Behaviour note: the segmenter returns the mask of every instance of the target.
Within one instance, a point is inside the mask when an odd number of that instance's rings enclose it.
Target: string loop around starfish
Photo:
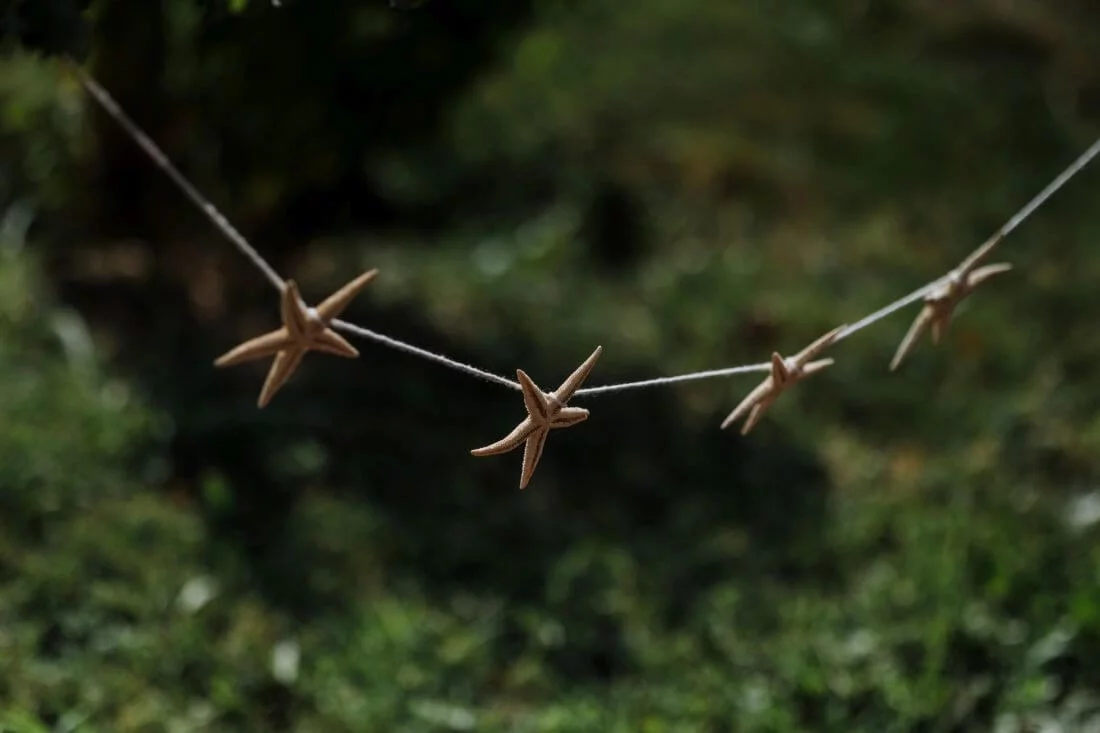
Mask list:
[[[274,355],[274,359],[257,402],[260,408],[265,407],[277,392],[290,378],[307,352],[313,350],[348,358],[356,358],[360,353],[346,340],[329,326],[378,273],[378,269],[372,269],[357,277],[314,308],[307,306],[301,298],[297,284],[292,280],[286,281],[282,288],[281,303],[282,327],[244,342],[215,360],[215,367],[226,367]]]
[[[984,243],[948,274],[941,284],[924,297],[924,305],[900,344],[890,364],[889,371],[895,371],[912,350],[923,333],[931,327],[931,336],[933,343],[938,343],[949,327],[955,308],[982,283],[994,276],[1012,270],[1012,264],[1000,263],[976,267],[1002,241],[1003,236],[999,234]]]
[[[572,426],[587,419],[590,413],[587,409],[567,406],[568,402],[592,370],[602,351],[602,346],[597,346],[594,352],[553,392],[544,393],[522,369],[517,369],[517,377],[522,389],[524,404],[528,414],[508,435],[492,444],[470,451],[473,456],[481,457],[509,452],[523,443],[524,452],[519,489],[526,488],[542,455],[550,430]]]
[[[847,326],[840,326],[822,336],[792,357],[784,358],[776,351],[771,356],[771,374],[744,398],[742,402],[728,415],[721,425],[722,430],[748,413],[748,417],[741,431],[741,435],[746,435],[757,423],[770,405],[790,386],[824,369],[835,362],[830,358],[810,361],[835,342]]]

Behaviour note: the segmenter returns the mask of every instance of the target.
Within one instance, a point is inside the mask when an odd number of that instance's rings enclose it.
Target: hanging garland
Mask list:
[[[833,358],[816,358],[838,342],[916,302],[923,301],[923,307],[900,344],[889,366],[894,372],[930,327],[933,341],[939,341],[957,305],[987,279],[1012,269],[1006,262],[977,267],[984,258],[1055,193],[1100,153],[1100,138],[999,229],[997,233],[944,276],[879,309],[853,324],[836,327],[790,358],[773,351],[769,362],[708,370],[646,380],[581,388],[602,352],[600,345],[555,391],[545,392],[520,368],[515,381],[339,319],[339,315],[379,272],[376,268],[363,273],[313,308],[304,303],[294,280],[284,280],[201,192],[185,178],[158,146],[126,114],[106,90],[71,59],[65,60],[85,89],[215,225],[245,255],[280,293],[282,327],[244,342],[217,359],[214,366],[225,367],[270,356],[274,357],[257,403],[263,409],[294,372],[310,350],[350,358],[358,357],[358,351],[336,331],[364,338],[520,392],[528,415],[504,438],[470,452],[477,457],[496,455],[524,446],[519,489],[527,488],[540,459],[551,430],[576,425],[588,419],[589,410],[567,404],[574,398],[754,372],[768,372],[768,376],[722,421],[721,429],[746,417],[741,433],[746,435],[759,421],[767,409],[786,389],[833,364]]]

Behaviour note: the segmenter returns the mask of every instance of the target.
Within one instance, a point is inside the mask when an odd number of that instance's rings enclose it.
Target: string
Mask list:
[[[709,370],[678,375],[624,383],[612,384],[580,389],[574,393],[574,397],[589,396],[663,385],[668,385],[698,380],[757,372],[765,372],[771,369],[770,363],[761,363]]]
[[[1100,138],[1083,153],[1038,194],[1007,221],[994,236],[998,243],[1027,219],[1055,193],[1079,172],[1100,153]],[[770,364],[765,363],[720,369],[709,370],[633,382],[594,387],[578,390],[574,397],[593,395],[672,384],[752,372],[770,371]],[[953,273],[948,273],[877,310],[856,322],[845,327],[834,340],[834,344],[886,318],[900,310],[920,300],[950,279]]]
[[[578,390],[573,397],[578,397],[645,388],[748,373],[770,371],[771,363],[763,363],[700,371],[678,375],[631,382],[597,386]],[[928,284],[880,309],[856,323],[847,327],[836,336],[835,342],[856,332],[920,299],[933,290],[949,276],[944,276],[938,280]]]
[[[66,62],[75,72],[82,85],[103,108],[111,115],[149,156],[212,222],[263,274],[275,288],[281,291],[285,284],[283,279],[249,242],[229,221],[175,166],[167,156],[120,107],[107,90],[71,59],[65,58]],[[345,331],[395,349],[441,364],[457,371],[517,390],[521,389],[519,384],[509,379],[368,329],[340,320],[333,320],[332,325]]]
[[[279,290],[283,289],[284,281],[259,253],[172,163],[168,157],[126,114],[106,90],[71,59],[65,58],[83,86],[102,107],[114,118],[150,157],[212,222],[263,274]],[[501,376],[348,322],[337,319],[331,324],[338,329],[472,376],[516,390],[522,389],[518,383]],[[771,364],[761,363],[701,371],[637,381],[579,389],[573,397],[589,396],[769,370]],[[1100,153],[1100,138],[1038,194],[1007,221],[995,235],[998,243],[1027,219],[1052,196]],[[834,341],[840,341],[884,319],[924,297],[949,279],[953,273],[948,273],[879,309],[842,330]]]
[[[579,397],[660,386],[747,373],[771,371],[771,362],[695,372],[632,382],[597,386],[578,390],[573,397]],[[857,322],[848,326],[836,336],[834,343],[866,327],[921,299],[947,279],[949,275],[934,281],[878,310]]]
[[[339,319],[334,319],[330,324],[336,328],[363,338],[369,339],[391,348],[405,352],[424,359],[429,360],[463,373],[519,391],[523,390],[519,383],[473,366],[395,339],[385,335]]]
[[[66,57],[65,61],[75,72],[82,85],[93,97],[125,130],[128,134],[170,178],[184,193],[241,252],[251,260],[276,289],[281,291],[285,282],[248,241],[219,211],[175,166],[167,156],[120,107],[109,93],[74,61]]]
[[[1053,195],[1100,153],[1100,138],[1015,214],[990,238],[989,251],[996,247],[1013,231],[1028,218]],[[878,310],[845,329],[837,337],[836,341],[843,339],[891,315],[895,312],[920,299],[947,281],[953,274],[948,273],[908,295]]]
[[[1044,189],[1007,222],[998,232],[998,236],[1005,237],[1027,219],[1057,191],[1100,153],[1100,138],[1092,146],[1083,153]]]
[[[915,302],[920,300],[933,291],[949,278],[950,274],[929,283],[901,298],[885,306],[843,329],[834,340],[835,343],[889,316]]]

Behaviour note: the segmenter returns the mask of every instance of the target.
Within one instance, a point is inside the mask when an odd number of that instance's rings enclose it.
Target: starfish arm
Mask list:
[[[762,402],[753,406],[740,432],[742,436],[746,435],[754,428],[761,418],[766,410],[768,405]]]
[[[747,435],[758,422],[764,411],[763,405],[758,403],[752,407],[744,423],[740,432],[742,436]]]
[[[281,315],[284,325],[292,339],[297,343],[305,338],[308,331],[308,314],[302,301],[298,287],[295,281],[287,280],[282,293],[281,302]]]
[[[478,457],[501,454],[513,450],[523,443],[527,438],[537,427],[534,421],[529,418],[525,418],[505,437],[489,445],[472,450],[471,454]]]
[[[266,407],[275,394],[290,378],[303,358],[305,350],[293,347],[279,352],[276,356],[269,371],[257,403],[260,408]]]
[[[378,269],[374,268],[364,273],[345,285],[339,290],[327,298],[316,307],[317,314],[324,323],[328,323],[339,316],[351,302],[374,278],[378,273]]]
[[[562,428],[571,426],[587,420],[589,416],[589,412],[586,408],[568,407],[563,407],[558,413],[551,418],[550,425],[553,428]]]
[[[790,372],[784,359],[778,352],[774,352],[771,356],[771,377],[773,388],[780,389],[784,387],[790,378]]]
[[[820,360],[814,361],[807,364],[803,367],[801,374],[802,378],[808,377],[821,371],[835,363],[834,359],[830,358],[826,358]]]
[[[241,363],[273,355],[294,343],[294,342],[285,328],[281,328],[249,340],[235,347],[215,360],[214,364],[218,367],[232,366]]]
[[[593,352],[559,387],[552,395],[563,405],[569,400],[589,375],[602,352],[602,346],[597,346]]]
[[[820,337],[794,356],[794,362],[801,366],[815,357],[834,342],[839,335],[848,326],[845,324],[837,327]]]
[[[1008,271],[1012,269],[1012,265],[1008,263],[999,263],[981,267],[976,269],[969,273],[966,279],[967,290],[972,290],[985,281],[994,276]]]
[[[933,309],[926,304],[912,324],[899,346],[889,366],[890,371],[895,371],[901,363],[913,349],[917,341],[927,328],[934,315]]]
[[[359,352],[347,340],[333,330],[327,328],[311,336],[309,348],[326,353],[349,358],[358,358]]]
[[[774,392],[767,395],[755,405],[753,409],[750,413],[742,429],[741,434],[746,435],[754,428],[767,410],[775,401],[778,397],[780,393]]]
[[[540,424],[545,424],[549,419],[550,408],[546,397],[538,387],[522,369],[517,369],[517,378],[521,386],[525,407],[531,419]]]
[[[519,489],[525,489],[530,481],[542,455],[549,432],[548,428],[544,427],[535,430],[526,438]]]
[[[773,388],[772,378],[768,377],[760,384],[751,391],[725,419],[721,425],[721,429],[725,429],[731,424],[739,419],[769,393]]]
[[[956,271],[965,274],[969,273],[974,267],[979,262],[986,256],[1004,239],[999,233],[985,242],[977,249],[965,258],[956,269]]]
[[[938,344],[947,331],[952,319],[953,309],[946,309],[936,314],[931,321],[931,339],[934,344]]]

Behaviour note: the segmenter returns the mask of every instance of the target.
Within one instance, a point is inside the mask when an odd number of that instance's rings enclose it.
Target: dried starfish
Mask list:
[[[588,419],[588,409],[566,406],[566,404],[590,373],[602,351],[602,346],[598,346],[595,350],[554,392],[544,393],[522,369],[517,369],[517,377],[521,387],[528,416],[515,427],[507,436],[492,444],[471,451],[472,455],[480,457],[504,453],[515,449],[521,444],[525,445],[519,489],[526,488],[540,459],[549,433],[551,429],[568,427]]]
[[[726,418],[721,425],[722,430],[748,413],[748,417],[741,431],[742,436],[746,434],[753,428],[770,405],[789,387],[795,383],[824,369],[834,363],[834,359],[828,358],[815,361],[809,361],[833,343],[847,325],[842,325],[819,338],[794,356],[786,359],[777,352],[773,352],[771,359],[771,373],[765,380],[747,395],[744,399]]]
[[[986,242],[949,273],[945,282],[924,298],[924,306],[902,341],[890,364],[890,370],[894,371],[911,351],[922,334],[931,325],[933,343],[938,343],[950,324],[954,308],[979,285],[991,277],[1012,269],[1012,265],[1007,263],[992,264],[973,269],[1003,238],[999,235]]]
[[[330,322],[339,316],[356,296],[377,275],[378,269],[372,269],[359,276],[314,308],[307,307],[301,299],[297,285],[293,280],[288,280],[283,287],[281,299],[281,316],[284,325],[278,329],[246,341],[217,359],[214,363],[219,367],[230,366],[268,356],[275,355],[257,403],[260,408],[265,407],[277,391],[288,381],[307,351],[314,350],[350,358],[358,357],[358,351],[347,341],[329,327]]]

